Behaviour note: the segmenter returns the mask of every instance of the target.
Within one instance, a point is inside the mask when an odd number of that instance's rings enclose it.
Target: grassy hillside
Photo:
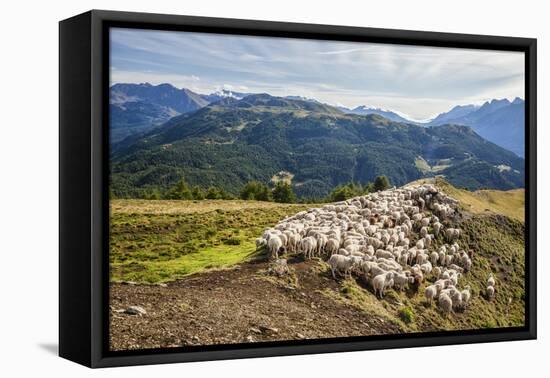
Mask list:
[[[407,184],[412,185],[424,183],[434,183],[447,194],[460,202],[460,206],[462,210],[472,214],[484,214],[489,215],[491,214],[502,215],[524,223],[525,211],[525,189],[515,189],[504,191],[482,189],[484,190],[471,191],[457,188],[450,184],[441,177],[436,178],[422,179]]]
[[[111,234],[110,247],[111,281],[132,281],[140,283],[153,283],[171,281],[201,271],[231,266],[253,258],[257,254],[254,241],[262,233],[265,228],[276,223],[283,217],[311,207],[311,205],[294,205],[252,201],[225,201],[221,200],[183,201],[113,200],[111,204]]]
[[[436,179],[436,184],[444,190],[450,196],[460,201],[461,206],[465,211],[476,214],[485,214],[490,213],[503,215],[519,221],[524,222],[525,212],[525,189],[515,189],[506,191],[490,190],[480,190],[472,192],[470,191],[456,188],[445,181],[441,179]]]

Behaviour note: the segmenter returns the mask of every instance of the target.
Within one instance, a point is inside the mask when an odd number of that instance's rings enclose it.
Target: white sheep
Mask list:
[[[428,275],[432,270],[432,264],[428,261],[427,261],[419,266],[422,272],[426,275]]]
[[[340,241],[335,238],[329,238],[326,243],[325,245],[325,249],[328,254],[331,255],[337,253],[340,246]]]
[[[433,224],[433,232],[436,237],[438,236],[442,228],[442,224],[437,221],[437,222]]]
[[[278,259],[278,253],[281,248],[283,248],[283,243],[280,237],[281,236],[273,235],[269,237],[268,244],[268,248],[272,259],[273,258]]]
[[[411,283],[411,285],[414,281],[414,277],[410,276],[404,273],[401,273],[395,272],[393,277],[395,289],[401,290],[405,289],[408,284]]]
[[[435,280],[439,279],[442,273],[442,268],[440,267],[434,267],[432,272],[434,276],[437,279]]]
[[[303,253],[305,258],[312,258],[314,254],[317,244],[317,242],[315,238],[311,236],[310,236],[303,238],[301,241],[301,250]]]
[[[430,255],[430,259],[433,266],[435,266],[437,263],[439,259],[439,254],[437,252],[433,251]]]
[[[463,306],[466,307],[468,304],[470,300],[471,296],[470,289],[471,289],[469,285],[467,285],[461,292],[461,301]]]
[[[436,286],[435,285],[431,285],[427,287],[426,288],[424,293],[428,303],[430,306],[433,300],[437,295],[438,294],[438,290]]]
[[[392,253],[388,251],[380,249],[376,251],[375,256],[378,258],[387,258],[391,259],[394,257]]]
[[[445,235],[448,241],[450,242],[459,238],[460,234],[460,230],[456,228],[449,228],[445,230]]]
[[[346,256],[335,254],[330,257],[328,261],[332,274],[333,278],[336,279],[335,272],[343,272],[344,276],[349,275],[355,264],[355,260],[353,258]]]
[[[420,233],[421,237],[425,237],[428,233],[428,228],[425,226],[424,226],[420,229]]]
[[[495,289],[494,286],[487,286],[486,289],[487,298],[490,300],[494,297],[495,293]]]
[[[392,272],[386,272],[386,273],[378,275],[372,279],[372,284],[374,291],[375,297],[377,294],[382,298],[383,298],[385,289],[390,286],[393,285],[393,281],[394,273]]]
[[[453,307],[453,303],[449,295],[443,292],[439,295],[438,300],[438,304],[441,309],[445,312],[447,313],[452,312]]]
[[[257,250],[267,245],[267,240],[262,237],[255,239],[256,248]]]

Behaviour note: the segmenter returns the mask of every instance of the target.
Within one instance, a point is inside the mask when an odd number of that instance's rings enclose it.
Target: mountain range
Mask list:
[[[470,105],[466,106],[458,106],[445,113],[441,114],[433,120],[426,125],[428,126],[437,126],[451,123],[464,125],[472,127],[479,135],[515,153],[519,156],[524,157],[525,151],[525,105],[524,100],[517,98],[511,102],[507,99],[487,101],[481,106]]]
[[[211,103],[202,96],[187,89],[178,89],[169,84],[162,84],[155,86],[148,83],[143,84],[116,84],[110,87],[110,117],[111,141],[115,143],[129,136],[145,132],[177,115],[199,109]]]
[[[203,187],[216,186],[236,195],[247,181],[256,180],[268,183],[282,173],[289,178],[296,193],[303,198],[320,198],[325,196],[337,185],[351,181],[364,183],[373,181],[377,175],[386,175],[394,185],[401,185],[419,178],[443,175],[453,185],[470,189],[487,188],[510,189],[524,186],[524,160],[513,153],[481,137],[470,127],[453,124],[428,127],[402,122],[396,122],[377,114],[364,115],[344,112],[335,107],[315,101],[272,96],[268,94],[255,94],[242,97],[226,96],[195,111],[183,113],[144,133],[128,137],[112,146],[111,169],[111,188],[116,196],[139,196],[148,190],[157,189],[164,190],[183,177],[191,184]]]
[[[178,89],[169,84],[152,85],[144,82],[144,84],[116,84],[111,87],[110,109],[111,139],[114,144],[128,136],[143,133],[177,115],[197,110],[208,105],[226,98],[242,99],[254,93],[237,92],[227,89],[223,89],[207,95],[199,94],[187,89]],[[475,105],[459,105],[446,112],[440,114],[429,122],[419,122],[411,120],[397,111],[387,110],[363,105],[351,109],[343,106],[335,107],[345,113],[362,115],[377,114],[395,122],[414,124],[427,127],[448,124],[456,124],[470,126],[482,137],[523,157],[525,140],[524,133],[524,103],[522,99],[517,98],[511,102],[506,99],[489,101],[481,106]],[[317,100],[300,96],[286,96],[287,99],[319,103]]]

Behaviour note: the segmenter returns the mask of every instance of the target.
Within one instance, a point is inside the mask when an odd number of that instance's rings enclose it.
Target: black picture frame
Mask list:
[[[536,297],[536,39],[336,26],[153,14],[93,10],[60,22],[59,28],[59,139],[59,207],[59,356],[90,367],[101,367],[242,358],[396,348],[535,339],[537,334]],[[109,314],[108,293],[109,261],[108,256],[109,214],[108,196],[109,150],[108,115],[109,81],[109,47],[108,28],[112,26],[148,29],[194,31],[213,33],[384,43],[393,44],[521,51],[525,53],[526,135],[525,141],[526,185],[525,249],[526,255],[526,312],[525,327],[380,336],[192,347],[151,350],[111,352],[108,346],[108,322]]]

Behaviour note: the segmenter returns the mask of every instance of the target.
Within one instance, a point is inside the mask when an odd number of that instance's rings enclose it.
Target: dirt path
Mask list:
[[[162,286],[111,284],[111,349],[116,350],[252,342],[339,337],[395,333],[400,331],[397,326],[375,315],[369,314],[330,298],[320,290],[339,290],[338,283],[329,278],[330,273],[319,273],[320,264],[316,261],[292,262],[293,275],[285,278],[277,278],[266,273],[267,262],[255,262],[244,264],[234,269],[199,274]],[[130,306],[142,306],[147,312],[144,316],[129,315],[119,311]]]

